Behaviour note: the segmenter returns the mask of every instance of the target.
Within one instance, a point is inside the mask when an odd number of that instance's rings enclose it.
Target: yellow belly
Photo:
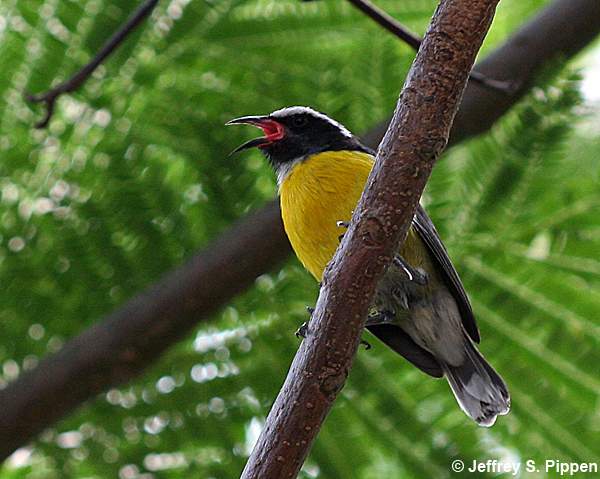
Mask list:
[[[345,232],[345,228],[336,226],[337,221],[350,221],[354,209],[359,199],[373,164],[373,157],[366,153],[351,151],[336,151],[316,154],[296,165],[280,186],[280,196],[282,215],[285,229],[296,255],[309,272],[320,282],[325,267],[331,259],[339,243],[339,236]],[[410,248],[411,243],[419,241],[411,230],[404,249]],[[421,258],[414,258],[417,265]]]
[[[320,280],[327,264],[332,257],[339,243],[338,237],[345,232],[345,228],[336,226],[336,221],[349,221],[360,196],[373,164],[373,157],[369,154],[352,151],[336,151],[317,154],[296,165],[280,186],[280,196],[282,215],[285,229],[293,248],[301,262],[314,277]]]

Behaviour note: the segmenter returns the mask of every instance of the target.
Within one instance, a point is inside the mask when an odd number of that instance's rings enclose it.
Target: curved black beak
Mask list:
[[[267,116],[246,116],[229,120],[225,125],[248,124],[261,127],[260,126],[264,121],[270,118]]]
[[[260,127],[263,122],[268,119],[268,116],[246,116],[229,120],[225,125],[229,126],[230,125],[246,124],[255,126]],[[231,152],[228,156],[231,156],[241,151],[255,147],[268,144],[269,140],[265,137],[260,137],[248,141],[244,143]]]
[[[248,141],[244,143],[229,153],[229,157],[241,151],[255,147],[257,147],[271,143],[268,139],[264,137],[260,137]]]
[[[268,116],[245,116],[230,120],[225,125],[249,124],[261,128],[265,132],[266,136],[253,139],[248,141],[241,145],[230,153],[229,156],[244,150],[255,147],[259,147],[267,145],[273,141],[281,138],[283,133],[281,125]]]

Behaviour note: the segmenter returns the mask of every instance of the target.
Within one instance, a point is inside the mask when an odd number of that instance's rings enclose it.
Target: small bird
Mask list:
[[[424,209],[419,205],[403,247],[399,250],[378,286],[366,323],[366,328],[388,346],[424,372],[434,377],[445,376],[462,410],[481,426],[493,426],[497,416],[507,414],[510,407],[510,398],[505,382],[480,353],[475,344],[481,340],[468,297],[436,229]],[[361,195],[374,162],[374,153],[340,123],[309,107],[295,106],[281,109],[264,116],[245,116],[231,120],[227,124],[247,124],[262,128],[264,136],[248,141],[236,149],[234,153],[257,146],[269,161],[277,177],[284,228],[297,257],[317,281],[321,281],[324,270],[335,251]]]

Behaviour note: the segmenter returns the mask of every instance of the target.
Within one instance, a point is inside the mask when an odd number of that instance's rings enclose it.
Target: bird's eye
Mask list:
[[[296,116],[292,118],[292,125],[295,127],[301,127],[306,126],[306,125],[308,122],[307,118],[304,116]]]

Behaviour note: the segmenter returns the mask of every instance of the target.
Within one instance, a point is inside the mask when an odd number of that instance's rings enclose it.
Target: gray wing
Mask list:
[[[413,227],[428,248],[430,253],[443,277],[444,282],[452,294],[456,302],[461,315],[463,326],[473,341],[479,344],[480,336],[468,297],[456,270],[453,265],[434,225],[423,208],[419,204],[413,222]]]
[[[398,326],[389,324],[383,324],[379,325],[371,325],[366,328],[389,347],[424,372],[434,377],[443,377],[443,372],[439,363],[431,353],[417,345],[407,333]]]

